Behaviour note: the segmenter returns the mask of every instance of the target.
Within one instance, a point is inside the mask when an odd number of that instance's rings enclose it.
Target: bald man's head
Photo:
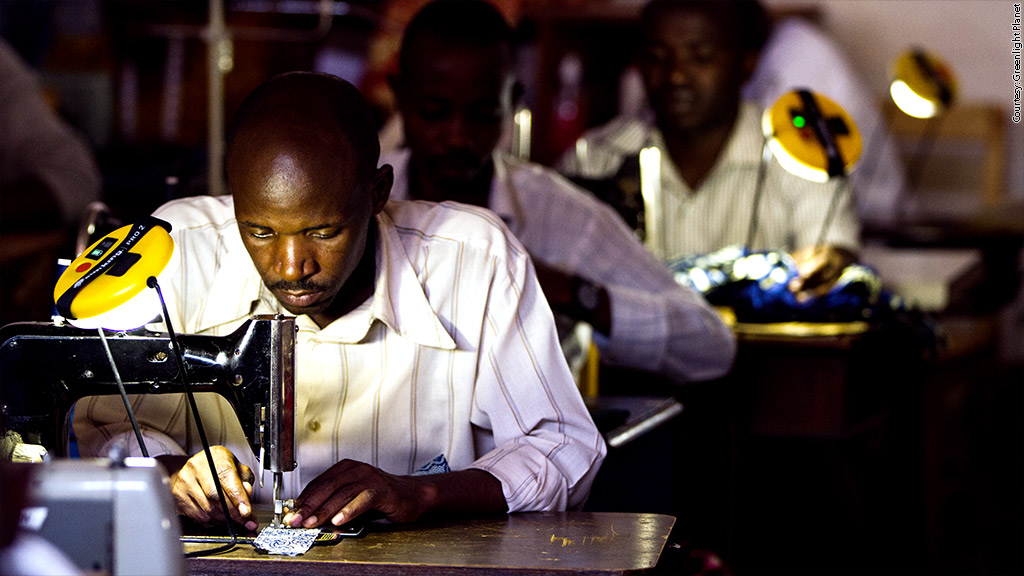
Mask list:
[[[331,161],[332,151],[342,146],[352,149],[360,182],[370,177],[377,167],[380,149],[374,114],[357,88],[343,79],[327,74],[308,72],[289,72],[275,77],[257,88],[246,98],[235,117],[228,135],[226,160],[229,165],[240,150],[251,154],[253,147],[264,145],[271,139],[292,138],[319,146],[325,161]]]
[[[377,167],[379,146],[372,114],[359,92],[350,84],[333,76],[311,73],[291,73],[276,77],[255,90],[243,104],[230,133],[226,166],[238,227],[243,242],[266,286],[291,314],[307,314],[322,328],[360,304],[372,293],[374,278],[374,215],[384,209],[393,179],[390,166]]]

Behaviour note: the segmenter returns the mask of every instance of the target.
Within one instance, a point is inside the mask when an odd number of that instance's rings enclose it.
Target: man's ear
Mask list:
[[[392,188],[394,179],[393,167],[387,163],[377,168],[371,182],[371,187],[370,191],[373,202],[373,214],[377,214],[381,212],[386,204]]]

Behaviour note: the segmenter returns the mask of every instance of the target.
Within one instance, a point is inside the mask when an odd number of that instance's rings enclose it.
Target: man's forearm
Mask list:
[[[423,481],[423,496],[427,504],[428,514],[445,513],[502,513],[508,510],[500,481],[488,472],[478,469],[468,469],[466,470],[416,477]]]

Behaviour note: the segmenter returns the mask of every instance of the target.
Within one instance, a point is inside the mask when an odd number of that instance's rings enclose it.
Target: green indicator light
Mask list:
[[[806,125],[806,119],[802,116],[793,116],[793,125],[797,128],[804,128]]]

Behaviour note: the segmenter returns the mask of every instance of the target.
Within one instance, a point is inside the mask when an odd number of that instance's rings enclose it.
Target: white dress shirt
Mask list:
[[[447,203],[390,202],[378,217],[376,289],[364,304],[320,330],[307,315],[297,317],[295,405],[297,470],[285,475],[284,498],[297,496],[307,483],[344,457],[365,462],[395,474],[411,474],[442,454],[453,470],[475,467],[492,473],[502,484],[509,511],[576,509],[583,504],[606,449],[573,381],[557,341],[552,314],[543,297],[527,253],[494,215],[482,209]],[[287,313],[265,287],[241,241],[230,196],[186,198],[168,203],[154,214],[172,223],[179,258],[176,276],[164,288],[175,329],[187,333],[224,335],[254,314]],[[153,453],[193,454],[201,449],[182,395],[141,395],[132,401]],[[75,423],[83,455],[103,454],[114,441],[138,451],[117,396],[83,401],[76,410]],[[202,402],[202,420],[211,443],[226,445],[258,474],[253,455],[227,402],[211,392]],[[270,499],[269,481],[265,489],[255,488],[257,501]]]
[[[660,150],[660,187],[664,246],[649,246],[655,255],[665,261],[712,252],[725,247],[747,243],[764,140],[761,125],[761,108],[746,102],[741,104],[735,125],[727,143],[716,163],[697,190],[692,189],[683,179],[667,151],[661,133],[654,125],[652,116],[648,111],[638,117],[619,117],[607,124],[587,132],[583,137],[585,154],[570,151],[560,160],[559,169],[564,173],[599,179],[613,177],[627,157],[637,155],[644,147],[653,146]],[[755,236],[749,248],[753,250],[792,250],[815,245],[824,226],[833,193],[838,194],[835,213],[822,242],[857,251],[859,243],[859,223],[850,190],[834,182],[815,183],[790,174],[773,159],[767,165]]]
[[[650,255],[618,215],[613,210],[550,169],[531,163],[522,162],[506,154],[496,153],[494,157],[495,171],[487,206],[503,219],[536,261],[603,285],[609,294],[612,322],[611,335],[594,334],[603,362],[661,373],[679,383],[721,377],[730,370],[735,352],[735,340],[731,331],[699,293],[676,283],[665,266]],[[393,165],[395,176],[391,198],[408,199],[408,149],[381,156],[381,162]]]

